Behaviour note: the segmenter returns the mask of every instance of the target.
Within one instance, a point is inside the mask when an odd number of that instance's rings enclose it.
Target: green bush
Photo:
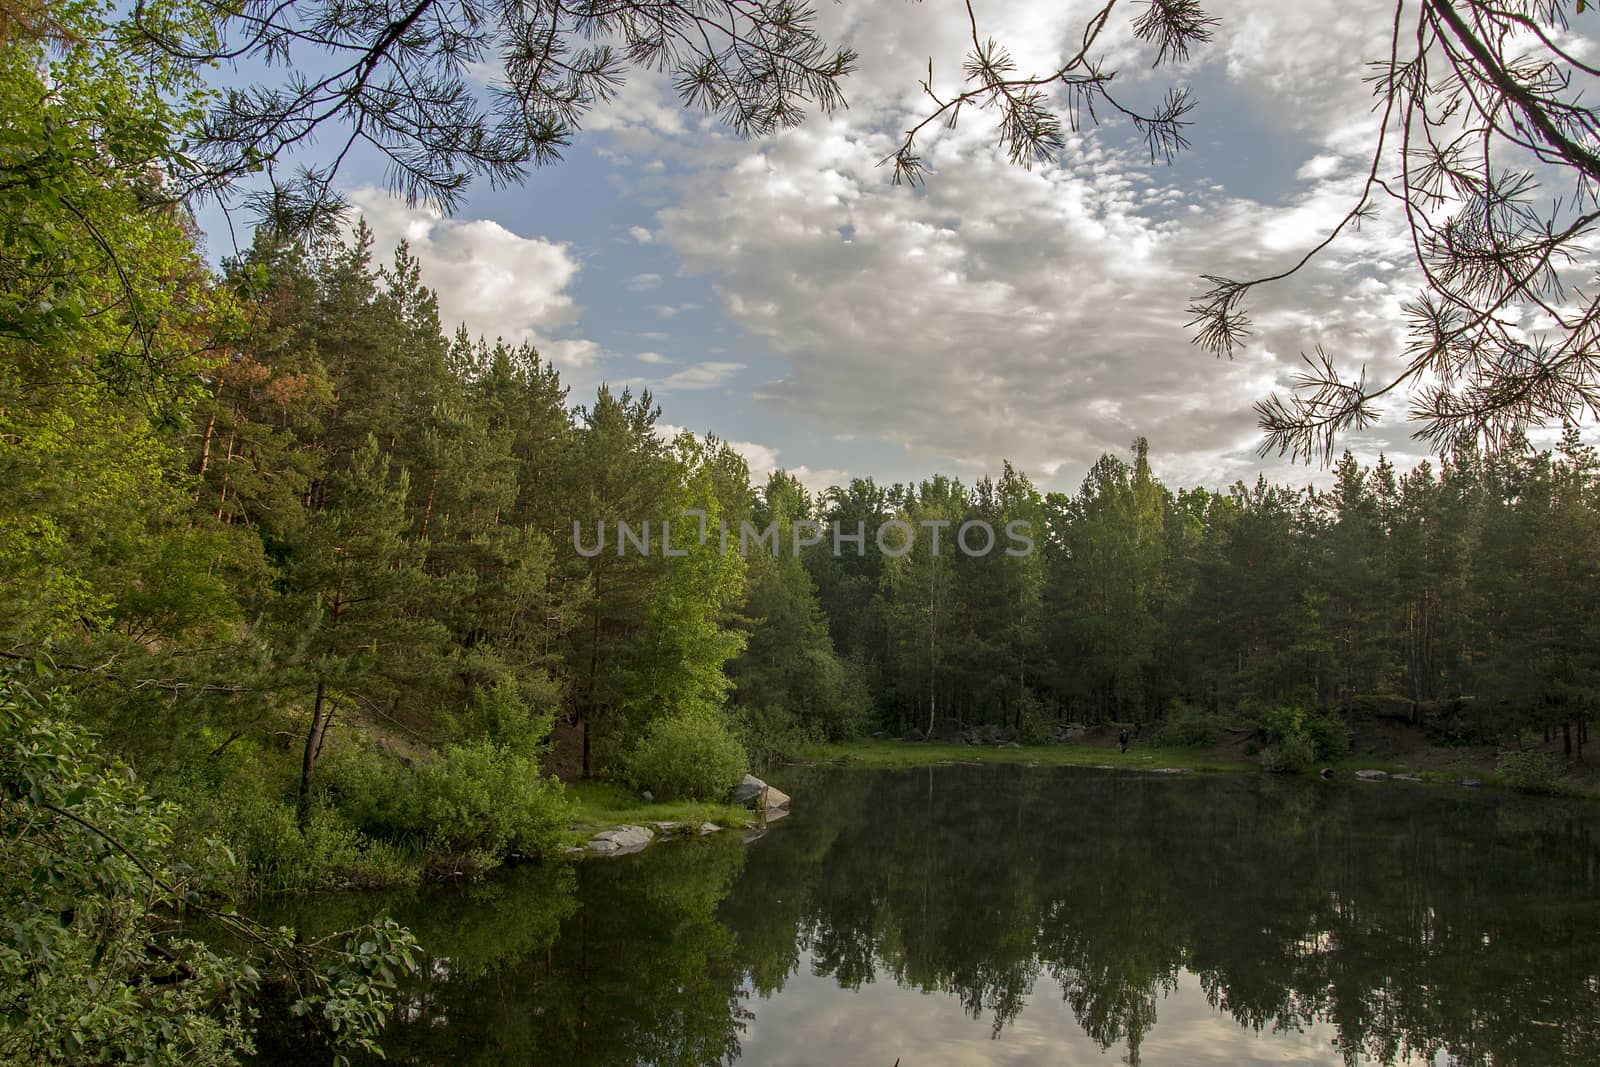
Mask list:
[[[1284,735],[1279,739],[1263,748],[1259,754],[1263,768],[1273,773],[1297,773],[1306,769],[1318,758],[1315,745],[1307,731],[1299,730]]]
[[[1164,728],[1164,737],[1171,744],[1182,747],[1201,748],[1214,743],[1220,732],[1220,725],[1217,716],[1203,708],[1178,699],[1169,706]]]
[[[805,746],[823,740],[818,731],[808,728],[797,716],[783,708],[769,707],[741,707],[736,710],[734,733],[747,753],[752,767],[766,768],[784,759],[795,756]]]
[[[1054,739],[1054,721],[1047,713],[1043,703],[1030,691],[1025,690],[1019,699],[1017,708],[1019,725],[1018,730],[1018,738],[1021,743],[1027,745],[1039,745],[1051,743]]]
[[[741,780],[748,766],[747,753],[733,733],[721,719],[712,715],[690,713],[662,718],[651,724],[644,737],[628,756],[625,766],[629,779],[636,788],[651,791],[659,800],[720,800]]]
[[[1510,788],[1529,793],[1550,793],[1559,792],[1564,780],[1563,769],[1558,761],[1543,752],[1508,750],[1497,755],[1496,773]]]
[[[342,753],[329,768],[334,802],[340,812],[368,835],[422,851],[432,868],[447,863],[455,870],[491,868],[507,855],[536,857],[553,854],[572,814],[561,784],[542,776],[536,760],[488,740],[451,745],[408,766],[394,757],[367,748]]]
[[[1320,713],[1306,706],[1280,705],[1268,707],[1256,706],[1247,709],[1262,739],[1262,758],[1265,766],[1269,755],[1278,766],[1270,769],[1290,771],[1303,769],[1318,760],[1338,759],[1349,752],[1351,741],[1349,729],[1339,717]]]
[[[1323,760],[1339,759],[1349,754],[1352,742],[1350,730],[1342,720],[1335,716],[1311,713],[1307,715],[1302,724],[1314,747],[1316,758]]]

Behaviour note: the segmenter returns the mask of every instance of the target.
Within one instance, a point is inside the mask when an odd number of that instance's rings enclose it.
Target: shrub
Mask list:
[[[1351,747],[1351,732],[1343,720],[1335,716],[1311,713],[1302,721],[1302,727],[1308,735],[1314,747],[1316,758],[1324,760],[1338,759],[1348,754]]]
[[[741,780],[748,766],[747,753],[729,728],[719,717],[701,712],[664,717],[651,724],[644,737],[628,756],[626,767],[629,779],[636,788],[648,790],[661,799],[720,800]]]
[[[1317,759],[1317,751],[1309,734],[1301,729],[1287,734],[1260,750],[1260,758],[1263,768],[1273,773],[1296,773],[1306,769]]]
[[[1543,752],[1509,750],[1499,753],[1496,763],[1496,773],[1510,788],[1529,793],[1551,793],[1559,791],[1564,777],[1562,768],[1559,762]]]
[[[447,860],[454,869],[485,870],[510,853],[533,858],[553,853],[572,813],[560,784],[542,777],[536,760],[488,740],[450,745],[407,766],[394,757],[368,749],[342,753],[329,770],[338,810],[369,835],[410,846],[426,854],[432,868]]]
[[[1299,770],[1318,760],[1336,759],[1348,753],[1351,742],[1349,729],[1339,717],[1322,714],[1306,706],[1282,705],[1270,707],[1256,707],[1249,709],[1263,741],[1262,750],[1264,764],[1269,751],[1280,765],[1279,770]]]
[[[794,756],[805,746],[820,740],[817,731],[807,728],[797,716],[783,708],[758,706],[737,708],[734,728],[736,737],[747,752],[752,767],[766,768],[783,759]]]
[[[220,814],[226,838],[238,859],[244,876],[235,889],[249,893],[301,892],[334,889],[375,888],[415,884],[420,875],[414,858],[393,844],[368,837],[337,811],[315,810],[304,834],[299,830],[293,804],[256,793],[235,791],[222,798]]]
[[[1169,707],[1164,728],[1164,736],[1170,743],[1181,747],[1200,748],[1213,744],[1219,733],[1219,722],[1213,713],[1180,699],[1173,701]]]

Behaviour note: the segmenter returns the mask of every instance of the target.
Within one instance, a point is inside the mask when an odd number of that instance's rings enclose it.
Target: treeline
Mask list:
[[[805,558],[838,651],[861,666],[884,729],[938,731],[942,718],[1038,731],[1040,720],[1157,725],[1177,708],[1185,738],[1206,730],[1205,720],[1258,723],[1276,707],[1357,720],[1375,711],[1415,723],[1439,743],[1509,743],[1525,731],[1560,732],[1567,755],[1580,757],[1600,669],[1596,571],[1600,529],[1597,455],[1570,426],[1554,450],[1535,450],[1523,440],[1496,454],[1465,453],[1401,473],[1384,459],[1366,467],[1345,453],[1329,489],[1238,483],[1225,492],[1167,488],[1155,477],[1143,439],[1126,459],[1107,454],[1092,466],[1076,494],[1039,494],[1014,470],[968,489],[942,478],[887,489],[862,479],[823,495],[814,512],[827,522],[873,526],[896,515],[911,522],[1026,519],[1041,531],[1039,551],[1023,558],[916,550],[901,561],[816,547]]]

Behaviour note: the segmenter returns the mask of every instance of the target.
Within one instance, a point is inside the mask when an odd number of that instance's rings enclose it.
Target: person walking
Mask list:
[[[1120,751],[1125,754],[1127,751],[1130,740],[1130,735],[1125,727],[1120,731],[1119,738]]]

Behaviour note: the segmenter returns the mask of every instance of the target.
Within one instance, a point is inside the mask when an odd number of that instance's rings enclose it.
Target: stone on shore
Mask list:
[[[616,856],[628,854],[642,850],[654,839],[654,832],[647,827],[623,825],[598,833],[588,843],[588,847],[591,851],[604,855]]]
[[[792,797],[748,773],[739,785],[734,788],[730,795],[730,803],[761,811],[788,807]]]

